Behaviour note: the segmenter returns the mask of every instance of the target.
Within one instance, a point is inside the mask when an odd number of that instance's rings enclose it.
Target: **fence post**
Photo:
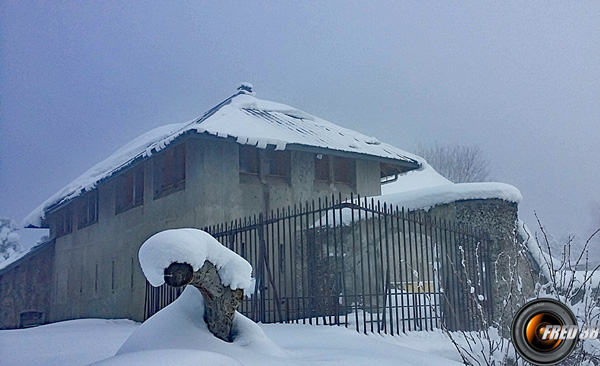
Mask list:
[[[265,255],[264,225],[264,218],[262,213],[260,212],[257,225],[258,245],[258,266],[256,274],[256,283],[257,287],[255,292],[256,300],[258,303],[258,309],[260,322],[265,323],[266,319],[266,303],[264,279]]]

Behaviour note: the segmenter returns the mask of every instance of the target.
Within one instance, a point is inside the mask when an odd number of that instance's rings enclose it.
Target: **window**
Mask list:
[[[140,165],[122,175],[117,179],[115,196],[116,200],[115,209],[115,214],[120,213],[132,208],[143,204],[144,192],[144,166]]]
[[[259,170],[259,166],[258,151],[255,147],[246,145],[239,145],[239,169],[240,173],[251,174],[258,175]]]
[[[338,157],[333,157],[333,164],[334,182],[340,183],[351,184],[352,182],[352,178],[355,172],[354,161],[350,159],[346,158]]]
[[[98,216],[98,190],[96,189],[85,194],[80,198],[79,203],[77,215],[78,221],[78,229],[83,228],[97,222]]]
[[[70,205],[61,209],[57,212],[56,217],[56,237],[59,237],[68,234],[72,232],[73,214],[72,209]]]
[[[290,176],[290,156],[289,152],[285,151],[269,151],[267,155],[268,166],[267,175],[282,177],[286,178]]]
[[[185,188],[185,144],[180,144],[173,148],[169,148],[155,158],[154,169],[154,176],[155,198],[158,198],[166,194]]]
[[[321,154],[316,154],[314,159],[315,179],[316,181],[320,181],[329,182],[329,156]]]
[[[22,312],[20,315],[20,328],[27,328],[36,326],[44,324],[44,313],[42,312],[33,311],[30,311],[26,312]]]

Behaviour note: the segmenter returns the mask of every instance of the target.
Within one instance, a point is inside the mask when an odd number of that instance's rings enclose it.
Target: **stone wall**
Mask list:
[[[54,242],[48,242],[34,249],[25,257],[0,270],[0,329],[9,329],[40,324],[48,322],[50,292],[54,285],[53,280]]]
[[[522,247],[516,236],[517,212],[517,204],[499,199],[487,199],[485,200],[471,200],[459,201],[446,205],[437,206],[430,210],[428,214],[482,231],[488,236],[491,245],[493,314],[493,320],[496,325],[507,331],[512,321],[512,316],[525,300],[534,296],[536,274],[532,270],[534,264],[530,262],[530,258],[522,253]]]

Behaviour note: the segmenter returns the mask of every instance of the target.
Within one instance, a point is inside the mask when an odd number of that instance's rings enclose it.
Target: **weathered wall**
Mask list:
[[[529,258],[523,255],[521,246],[516,237],[517,204],[499,199],[488,199],[486,200],[468,200],[455,202],[447,205],[438,206],[430,210],[428,214],[443,219],[483,231],[488,235],[491,244],[493,315],[493,321],[505,330],[509,328],[512,316],[524,300],[534,295],[535,278]]]
[[[53,287],[53,275],[52,271],[54,258],[54,242],[49,242],[41,246],[24,258],[10,265],[0,272],[0,329],[20,328],[20,315],[24,312],[42,312],[41,323],[48,322],[50,292]]]
[[[271,176],[263,177],[239,174],[238,144],[224,140],[207,139],[195,136],[186,140],[186,174],[185,189],[154,199],[153,174],[153,163],[151,159],[143,162],[145,171],[144,204],[115,215],[115,186],[118,180],[110,179],[98,186],[99,215],[97,223],[79,230],[74,226],[73,233],[56,239],[56,250],[49,322],[84,317],[129,318],[139,321],[143,320],[145,279],[139,265],[137,254],[142,243],[153,234],[170,228],[193,227],[199,228],[298,203],[311,199],[340,193],[347,198],[351,192],[366,195],[380,194],[379,175],[379,162],[357,162],[357,170],[364,170],[354,178],[352,186],[338,185],[315,186],[314,178],[313,153],[291,151],[291,176],[289,180]],[[52,227],[52,216],[49,220]]]

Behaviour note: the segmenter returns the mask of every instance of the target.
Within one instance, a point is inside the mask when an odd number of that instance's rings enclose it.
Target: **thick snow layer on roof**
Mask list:
[[[433,187],[453,184],[453,183],[441,175],[432,167],[423,160],[420,160],[421,168],[413,170],[400,174],[397,181],[382,185],[382,194],[384,195]]]
[[[392,159],[415,164],[422,161],[419,157],[360,133],[336,125],[284,104],[262,100],[254,97],[252,92],[242,90],[205,113],[204,115],[192,121],[160,127],[142,135],[129,143],[106,159],[93,167],[44,202],[23,220],[22,226],[41,227],[47,209],[77,196],[83,191],[95,188],[98,182],[127,166],[137,158],[149,156],[153,153],[161,150],[179,136],[187,132],[212,135],[223,138],[232,137],[239,143],[264,148],[270,145],[281,151],[291,144],[322,148],[344,152],[353,152],[372,156]]]
[[[147,239],[139,250],[139,259],[144,275],[153,286],[161,286],[164,282],[164,270],[175,262],[191,264],[195,272],[201,268],[205,261],[210,261],[217,269],[223,286],[229,286],[233,289],[243,289],[245,294],[249,296],[254,290],[254,280],[251,276],[252,268],[247,261],[223,245],[206,232],[198,229],[187,228],[185,229],[173,229],[160,232]]]
[[[161,150],[157,147],[164,147],[171,136],[182,127],[182,124],[173,124],[162,126],[145,133],[119,149],[108,158],[97,164],[60,190],[53,195],[29,214],[22,222],[23,226],[41,227],[43,218],[45,218],[45,211],[50,207],[78,196],[84,191],[92,190],[100,180],[109,177],[115,172],[129,164],[138,157],[151,155],[152,151]]]

